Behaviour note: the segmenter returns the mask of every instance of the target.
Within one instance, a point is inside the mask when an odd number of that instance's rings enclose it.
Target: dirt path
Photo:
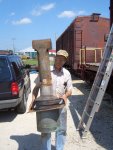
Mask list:
[[[79,135],[79,133],[76,129],[84,107],[91,87],[85,83],[81,80],[74,78],[73,81],[73,94],[68,102],[68,123],[67,138],[64,150],[113,150],[113,106],[107,105],[107,103],[103,102],[99,111],[96,115],[94,120],[93,121],[90,131],[87,137],[87,139],[82,140]],[[26,113],[22,115],[18,115],[14,112],[0,112],[0,150],[41,150],[39,149],[40,141],[40,134],[36,129],[36,118],[35,113]],[[34,81],[37,75],[33,74],[31,74],[31,84],[33,89],[34,83]],[[54,147],[55,141],[54,134],[52,134],[52,150],[55,150],[55,145]],[[28,107],[31,100],[31,93],[29,96],[28,103]]]
[[[99,111],[100,112],[96,113],[95,117],[91,126],[90,132],[88,133],[87,138],[88,139],[81,139],[78,131],[76,131],[78,124],[80,119],[88,96],[91,88],[91,86],[90,86],[83,81],[76,78],[73,81],[73,87],[74,85],[73,94],[70,98],[70,100],[68,106],[68,131],[67,142],[65,148],[65,150],[113,150],[113,105],[108,104],[108,102],[104,101],[103,101]]]

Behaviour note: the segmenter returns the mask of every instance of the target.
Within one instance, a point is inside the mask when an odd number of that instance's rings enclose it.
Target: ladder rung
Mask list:
[[[106,61],[109,61],[109,58],[105,58]]]
[[[96,84],[93,84],[94,88],[96,87],[97,89],[101,88]]]
[[[90,97],[90,101],[94,103],[95,106],[95,104],[98,105],[100,104],[98,103],[93,99]]]
[[[95,103],[95,100],[90,97],[89,100],[94,103]]]
[[[108,49],[109,47],[112,48],[113,48],[113,45],[107,45]]]
[[[93,85],[98,89],[104,90],[103,89],[103,87],[97,85]]]
[[[84,112],[88,117],[92,118],[92,116],[89,116],[91,115],[87,113],[89,112],[85,111]]]
[[[102,72],[98,72],[102,75],[106,74],[105,73],[105,72],[100,71]]]
[[[97,86],[95,86],[98,90],[100,87],[96,85]]]
[[[103,58],[103,61],[109,61],[109,58]]]

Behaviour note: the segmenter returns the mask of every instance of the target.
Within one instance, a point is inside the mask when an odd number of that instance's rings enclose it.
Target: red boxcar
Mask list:
[[[110,20],[107,18],[99,17],[98,20],[95,20],[94,17],[92,21],[92,16],[85,16],[83,17],[79,17],[75,18],[75,19],[61,35],[57,40],[56,43],[56,50],[63,49],[64,49],[69,52],[69,57],[67,63],[68,66],[75,71],[79,70],[81,66],[81,64],[91,63],[100,62],[102,55],[102,49],[104,48],[105,44],[105,38],[108,33],[109,33],[110,25]]]

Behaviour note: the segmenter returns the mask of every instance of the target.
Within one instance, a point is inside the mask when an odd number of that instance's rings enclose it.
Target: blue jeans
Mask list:
[[[60,112],[60,116],[58,122],[59,120],[60,126],[56,132],[56,137],[55,135],[56,139],[55,141],[56,149],[57,150],[63,150],[64,148],[64,146],[66,138],[67,123],[67,111],[65,107],[64,108],[59,110]],[[41,136],[41,149],[39,150],[51,150],[51,133],[42,133]]]

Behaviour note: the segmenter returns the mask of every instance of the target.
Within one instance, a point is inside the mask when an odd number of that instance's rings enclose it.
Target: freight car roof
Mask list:
[[[76,22],[80,22],[84,19],[90,18],[88,19],[90,20],[91,19],[91,15],[87,16],[77,16],[70,24],[64,31],[57,39],[57,40],[61,37],[62,37],[66,30],[68,30],[72,25],[74,28],[74,24],[78,23]],[[103,17],[99,17],[99,20],[110,21],[110,19],[108,18]]]

